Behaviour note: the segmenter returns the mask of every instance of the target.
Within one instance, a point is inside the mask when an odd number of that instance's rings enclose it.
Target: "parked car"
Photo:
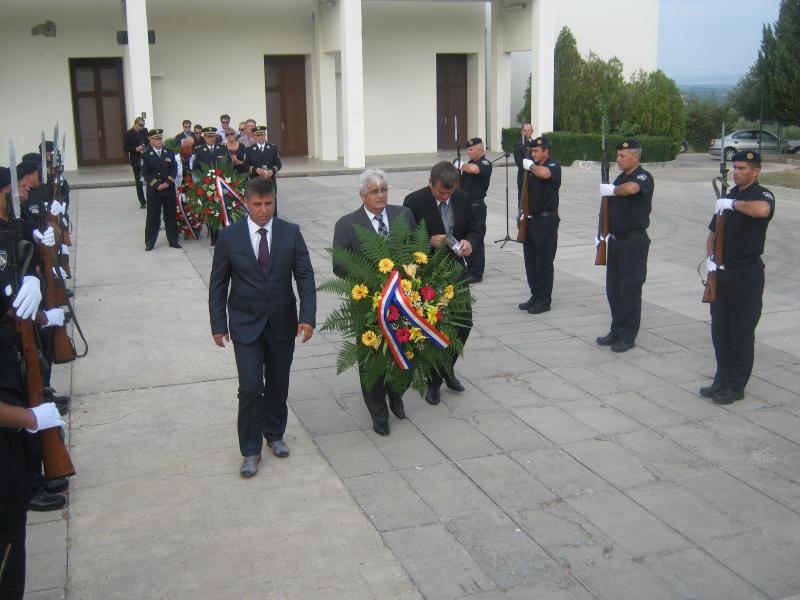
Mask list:
[[[759,150],[759,140],[761,153],[782,153],[786,151],[786,143],[779,140],[777,136],[767,131],[754,129],[747,129],[735,131],[725,137],[724,144],[717,138],[712,140],[708,151],[713,155],[719,156],[722,148],[724,147],[725,155],[726,160],[730,161],[738,151],[747,150]]]
[[[787,140],[786,145],[786,153],[797,153],[800,149],[800,140]]]

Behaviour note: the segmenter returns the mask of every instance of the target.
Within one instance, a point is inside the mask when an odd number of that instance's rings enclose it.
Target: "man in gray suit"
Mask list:
[[[349,249],[361,253],[361,247],[354,225],[359,224],[374,230],[376,234],[389,238],[389,232],[398,219],[404,219],[412,230],[416,225],[413,214],[408,208],[388,204],[388,185],[385,171],[378,169],[368,169],[361,173],[359,183],[359,194],[362,204],[358,209],[340,218],[335,225],[333,247]],[[402,395],[390,390],[380,381],[369,389],[365,387],[360,369],[361,388],[364,400],[373,420],[373,430],[380,435],[387,436],[391,433],[388,422],[389,416],[386,400],[388,394],[390,408],[397,418],[401,419],[405,418]],[[350,275],[345,268],[333,260],[333,272],[342,278]]]
[[[288,414],[287,403],[290,368],[297,336],[304,342],[311,338],[315,326],[316,292],[313,270],[306,245],[297,225],[273,217],[275,208],[274,185],[271,179],[256,176],[247,183],[245,194],[249,216],[220,231],[214,254],[209,287],[209,307],[212,336],[217,346],[224,347],[226,341],[233,341],[239,381],[238,429],[240,449],[244,459],[239,473],[245,478],[256,474],[264,437],[276,457],[287,457],[290,451],[283,440]],[[296,299],[292,286],[293,277],[300,297],[299,319]]]

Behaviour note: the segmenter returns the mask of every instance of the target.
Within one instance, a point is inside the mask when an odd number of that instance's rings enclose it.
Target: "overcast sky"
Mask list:
[[[679,83],[736,83],[747,71],[756,59],[762,36],[762,24],[776,22],[781,0],[660,0],[658,67]]]

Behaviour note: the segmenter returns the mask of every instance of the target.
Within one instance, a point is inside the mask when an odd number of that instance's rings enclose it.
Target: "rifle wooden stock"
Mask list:
[[[601,213],[600,215],[601,225],[600,229],[601,233],[601,239],[597,247],[595,261],[595,266],[602,266],[607,264],[607,243],[606,239],[609,233],[609,222],[608,197],[603,197],[601,201]]]
[[[44,400],[44,392],[40,364],[40,354],[35,334],[33,321],[29,319],[23,320],[15,317],[15,323],[21,347],[24,366],[24,378],[29,405],[33,407],[41,405]],[[75,470],[70,457],[58,428],[50,428],[39,432],[45,480],[50,480],[75,474]]]
[[[717,215],[715,231],[713,238],[714,244],[714,261],[718,266],[724,264],[723,260],[724,236],[725,218],[724,213]],[[716,271],[709,271],[702,299],[702,303],[711,303],[716,301],[717,275]]]
[[[521,201],[522,203],[521,211],[517,221],[518,228],[517,239],[518,242],[524,242],[527,236],[528,218],[530,214],[529,202],[528,183],[529,172],[525,171],[523,178],[523,189]]]
[[[55,327],[52,334],[53,352],[53,362],[57,364],[64,364],[74,361],[77,357],[77,352],[71,337],[67,333],[65,325]]]
[[[65,254],[58,254],[58,264],[64,271],[67,275],[70,279],[72,276],[69,261],[69,256]]]

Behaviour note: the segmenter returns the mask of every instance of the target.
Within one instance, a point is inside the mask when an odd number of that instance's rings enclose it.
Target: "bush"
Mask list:
[[[703,100],[696,97],[690,97],[687,103],[687,139],[692,147],[699,152],[707,152],[711,140],[720,137],[722,121],[728,121],[727,132],[734,131],[731,122],[735,119],[727,104],[721,104],[712,98]]]

